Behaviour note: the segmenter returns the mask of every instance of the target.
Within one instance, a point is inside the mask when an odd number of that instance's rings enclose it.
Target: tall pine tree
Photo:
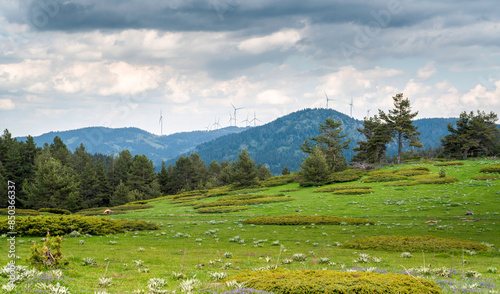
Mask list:
[[[381,163],[382,159],[386,152],[387,148],[387,144],[393,141],[388,126],[384,123],[376,116],[368,118],[365,117],[363,124],[363,128],[357,128],[358,131],[366,137],[366,141],[358,141],[358,147],[352,149],[356,152],[352,160],[354,162],[362,162],[374,164],[375,163]]]
[[[424,146],[419,141],[420,132],[416,130],[419,128],[413,125],[413,120],[418,114],[418,112],[411,113],[410,99],[406,98],[403,98],[403,93],[400,93],[393,97],[393,100],[395,108],[391,110],[386,114],[381,110],[379,110],[379,117],[384,120],[388,127],[391,131],[392,135],[396,138],[396,142],[398,146],[397,163],[400,164],[404,145],[407,145],[420,148]]]

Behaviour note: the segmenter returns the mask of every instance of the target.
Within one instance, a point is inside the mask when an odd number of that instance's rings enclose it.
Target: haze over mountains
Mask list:
[[[198,131],[178,133],[170,135],[158,136],[137,128],[124,128],[114,129],[102,127],[92,127],[60,132],[51,132],[33,138],[38,147],[52,142],[55,136],[59,136],[72,152],[83,142],[88,153],[116,154],[125,149],[129,150],[132,155],[139,154],[144,154],[153,161],[157,169],[161,166],[162,161],[173,164],[180,155],[188,155],[195,152],[208,164],[213,160],[234,160],[243,148],[247,148],[251,156],[256,162],[268,165],[272,173],[279,174],[285,166],[293,171],[298,169],[305,154],[300,150],[300,146],[306,138],[319,135],[319,126],[327,118],[342,119],[344,132],[351,141],[351,149],[357,146],[356,142],[364,139],[356,129],[362,127],[362,121],[350,117],[332,109],[305,109],[284,116],[262,126],[242,128],[230,127],[209,131]],[[436,147],[440,145],[439,139],[448,134],[446,124],[455,122],[456,118],[432,118],[415,120],[414,124],[419,127],[421,141],[425,148]],[[394,155],[397,147],[393,144],[388,147],[388,154]],[[351,150],[346,150],[345,155],[349,161],[355,153]],[[25,140],[27,137],[18,137],[17,140]]]

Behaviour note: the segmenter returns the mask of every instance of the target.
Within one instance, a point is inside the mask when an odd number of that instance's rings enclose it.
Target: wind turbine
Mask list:
[[[216,119],[213,125],[214,127],[215,125],[215,129],[219,129],[220,127],[220,123],[219,125],[220,120],[220,116],[217,120]]]
[[[249,114],[247,114],[247,118],[241,122],[246,122],[246,127],[248,127],[250,122],[249,119]]]
[[[231,127],[231,122],[232,122],[234,118],[232,117],[231,112],[229,112],[230,118],[228,121],[228,122]]]
[[[256,121],[262,122],[260,120],[256,118],[256,114],[254,110],[254,118],[249,122],[252,123],[253,122],[255,128],[256,124]]]
[[[160,111],[160,117],[159,122],[161,129],[161,136],[163,132],[163,121],[162,112],[162,108]]]
[[[352,119],[352,113],[353,103],[353,99],[351,95],[351,101],[349,105],[350,105],[350,116]]]
[[[211,128],[212,124],[209,124],[206,129],[207,129],[207,132],[209,132]]]
[[[326,100],[326,108],[328,109],[329,108],[328,103],[329,101],[333,101],[333,99],[330,99],[327,95],[325,90],[324,94],[325,92]]]
[[[369,114],[371,110],[372,109],[368,109],[367,112],[367,118],[369,118]]]
[[[236,120],[237,114],[237,110],[243,109],[243,107],[237,108],[231,103],[230,103],[234,109],[234,115],[235,127],[237,127],[237,118]]]

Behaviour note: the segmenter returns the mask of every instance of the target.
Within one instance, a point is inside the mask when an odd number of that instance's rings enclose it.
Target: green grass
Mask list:
[[[230,276],[249,270],[275,265],[279,256],[278,268],[290,270],[344,270],[352,268],[374,268],[398,274],[407,269],[432,265],[432,268],[448,267],[458,272],[447,279],[462,284],[461,274],[472,270],[482,274],[480,281],[492,283],[500,290],[499,273],[488,272],[488,267],[500,268],[500,181],[478,181],[470,178],[479,174],[482,167],[500,163],[492,160],[468,160],[462,165],[436,166],[432,163],[387,167],[386,170],[398,170],[405,167],[422,166],[430,168],[430,174],[438,175],[440,169],[444,169],[447,176],[457,178],[458,182],[443,184],[421,184],[410,186],[386,186],[387,182],[374,182],[369,184],[373,189],[374,193],[361,195],[334,195],[330,192],[314,192],[315,187],[301,188],[295,183],[266,188],[255,188],[244,192],[231,190],[231,195],[247,193],[290,196],[295,200],[287,202],[248,205],[246,210],[222,214],[199,214],[190,206],[180,206],[169,203],[172,197],[147,203],[154,206],[148,209],[103,217],[115,219],[134,219],[154,222],[160,226],[160,230],[154,231],[128,232],[114,235],[73,238],[64,237],[62,250],[71,263],[63,269],[72,293],[92,293],[99,289],[98,281],[104,274],[113,279],[107,293],[130,293],[137,289],[146,289],[148,280],[152,278],[166,278],[168,283],[167,289],[175,290],[181,282],[172,278],[172,271],[182,272],[189,277],[195,276],[206,285],[211,283],[209,272],[225,272]],[[401,252],[368,249],[364,250],[344,248],[338,245],[355,239],[380,235],[423,236],[428,235],[494,244],[493,250],[479,251],[474,254],[467,252],[411,252],[413,258],[401,258]],[[373,221],[375,225],[307,225],[287,226],[242,224],[243,220],[253,217],[281,215],[325,215],[352,217]],[[26,261],[32,241],[40,242],[41,237],[19,237],[15,252],[20,258],[18,264],[27,265]],[[4,265],[9,261],[7,238],[1,238],[0,263]],[[355,262],[361,252],[381,260],[364,263]],[[282,260],[292,259],[296,253],[303,253],[307,258],[305,262],[294,261],[283,265]],[[82,260],[87,257],[95,259],[98,263],[93,266],[82,266]],[[212,202],[227,196],[223,195],[203,199],[203,202]],[[134,265],[134,260],[143,260],[144,267],[139,268]],[[335,264],[321,264],[322,258],[327,258]],[[359,181],[348,183],[360,187],[367,185]],[[223,257],[225,252],[232,252],[232,258]],[[473,211],[474,215],[466,216],[465,211]],[[0,284],[5,284],[7,278],[0,278]],[[446,278],[427,277],[434,280],[442,280]],[[445,293],[452,293],[451,289],[445,288]],[[85,245],[80,245],[80,240],[84,240]],[[243,243],[233,241],[245,239]]]

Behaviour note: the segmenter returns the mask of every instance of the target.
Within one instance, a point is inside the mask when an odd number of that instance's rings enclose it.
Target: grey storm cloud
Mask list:
[[[373,14],[385,9],[390,5],[399,5],[403,12],[397,15],[392,15],[387,27],[403,27],[412,26],[437,17],[444,19],[443,24],[447,26],[458,26],[479,20],[498,19],[500,9],[495,0],[477,2],[465,1],[413,1],[409,0],[377,1],[312,1],[290,0],[266,1],[218,0],[203,1],[199,0],[181,1],[136,0],[128,1],[99,1],[95,0],[85,1],[63,0],[35,0],[27,7],[19,7],[25,10],[26,19],[36,22],[43,22],[39,30],[80,31],[102,29],[155,29],[169,31],[224,31],[253,30],[264,34],[277,28],[295,26],[298,20],[307,19],[313,24],[351,23],[363,25],[374,19]],[[38,18],[41,11],[52,14],[47,20]],[[15,12],[14,17],[19,15]]]

